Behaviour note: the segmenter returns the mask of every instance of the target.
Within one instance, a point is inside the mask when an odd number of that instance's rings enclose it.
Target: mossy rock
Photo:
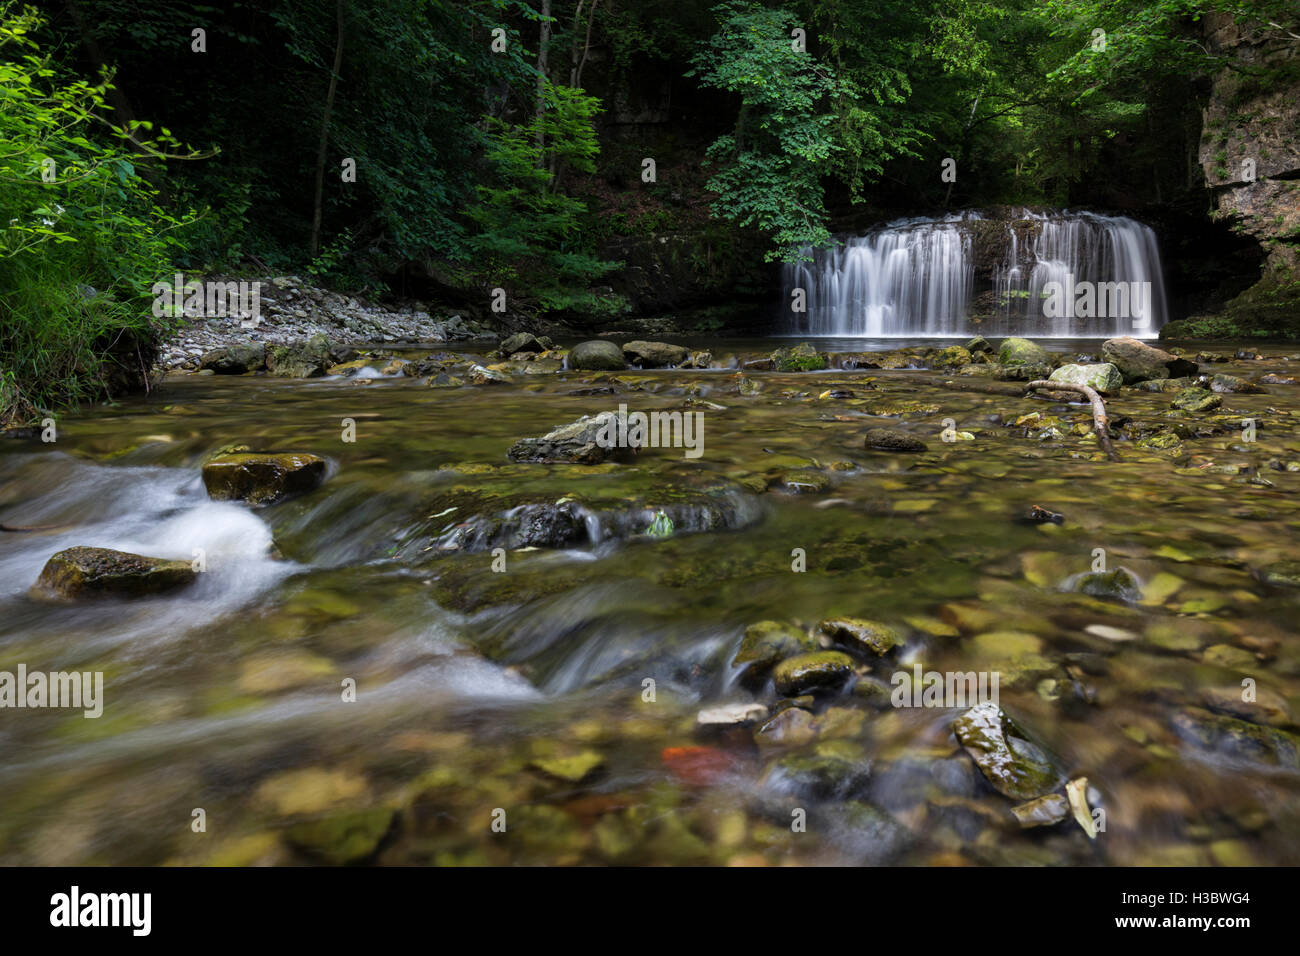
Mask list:
[[[137,596],[162,593],[191,583],[197,575],[190,562],[148,557],[104,548],[74,547],[55,554],[48,560],[32,590],[34,596],[53,600],[70,599],[100,595]]]
[[[309,454],[234,454],[214,458],[203,466],[203,481],[212,500],[239,500],[261,505],[268,504],[314,490],[325,481],[327,466],[325,459]]]
[[[1027,339],[1020,337],[1010,337],[1003,340],[998,350],[998,364],[1007,366],[1028,365],[1038,366],[1045,365],[1050,366],[1050,355],[1043,347]]]
[[[746,672],[749,677],[762,677],[780,660],[802,652],[817,650],[816,642],[801,629],[787,623],[769,620],[756,623],[746,628],[739,650],[731,662],[733,666],[749,665]]]
[[[322,819],[295,824],[285,831],[285,839],[290,845],[317,860],[332,865],[350,865],[366,862],[376,854],[385,837],[393,830],[397,812],[390,808],[374,808],[333,814]]]
[[[1095,597],[1110,598],[1133,602],[1141,600],[1141,584],[1133,573],[1122,567],[1108,571],[1097,571],[1084,573],[1074,580],[1072,590]]]
[[[1222,404],[1222,399],[1220,395],[1213,392],[1198,388],[1188,388],[1178,391],[1170,405],[1174,408],[1194,413],[1208,412],[1219,408]]]
[[[899,453],[917,453],[927,451],[926,443],[898,429],[880,428],[867,429],[864,435],[864,445],[867,449]]]
[[[822,621],[819,629],[832,640],[850,648],[875,656],[884,655],[901,643],[899,636],[892,628],[876,622],[855,618],[835,618]]]
[[[853,673],[854,662],[847,654],[835,651],[822,651],[794,656],[782,661],[773,668],[773,679],[777,692],[786,696],[795,696],[816,691],[834,691],[844,685]]]
[[[1048,753],[1040,746],[994,702],[988,701],[975,706],[954,721],[952,731],[993,788],[1005,796],[1021,802],[1035,799],[1058,789],[1064,780],[1064,776]]]
[[[797,346],[775,350],[771,356],[774,369],[779,372],[799,372],[823,370],[828,368],[825,356],[820,353],[809,343],[801,343]]]

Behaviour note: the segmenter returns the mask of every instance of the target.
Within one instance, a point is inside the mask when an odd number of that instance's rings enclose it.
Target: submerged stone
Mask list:
[[[268,504],[314,490],[325,481],[327,466],[325,459],[310,454],[277,453],[273,454],[236,454],[220,456],[203,465],[202,477],[209,496],[214,500],[241,500],[256,504]]]
[[[1211,390],[1218,393],[1231,393],[1252,394],[1263,393],[1267,390],[1240,377],[1224,373],[1220,373],[1213,376],[1210,382]]]
[[[135,596],[162,593],[191,583],[197,575],[190,562],[149,557],[109,549],[86,547],[74,547],[57,553],[48,560],[32,590],[34,596],[47,599],[72,599],[94,596]]]
[[[1071,590],[1096,597],[1113,598],[1131,602],[1141,600],[1141,584],[1134,574],[1125,568],[1121,567],[1108,571],[1097,571],[1084,573],[1073,580]]]
[[[1237,718],[1189,707],[1177,712],[1171,719],[1171,724],[1180,738],[1201,750],[1264,766],[1300,769],[1300,737],[1275,728],[1262,726]]]
[[[396,818],[396,812],[390,808],[376,808],[333,814],[323,819],[296,824],[285,831],[285,839],[290,845],[323,863],[334,865],[351,865],[364,862],[374,856],[383,840],[393,828]]]
[[[927,450],[926,443],[898,429],[880,428],[871,428],[864,434],[864,444],[866,448],[882,451],[909,453],[923,452]]]
[[[988,781],[1001,794],[1017,801],[1029,801],[1056,790],[1063,781],[1063,776],[1046,751],[1030,740],[1025,732],[993,701],[987,701],[973,707],[953,722],[953,732]]]
[[[1051,793],[1011,808],[1011,812],[1016,818],[1022,828],[1029,828],[1056,824],[1066,819],[1069,813],[1069,804],[1066,797],[1058,793]]]

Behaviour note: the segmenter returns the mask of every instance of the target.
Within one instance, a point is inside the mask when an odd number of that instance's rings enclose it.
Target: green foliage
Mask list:
[[[185,222],[159,209],[156,194],[137,169],[176,143],[165,128],[153,139],[143,138],[151,124],[139,122],[129,133],[111,128],[102,118],[109,86],[64,78],[30,38],[41,25],[34,12],[0,2],[0,365],[4,381],[0,422],[29,417],[36,408],[49,408],[101,394],[121,379],[140,379],[141,350],[150,351],[153,334],[150,286],[171,274],[171,254],[179,242],[175,232]]]
[[[829,108],[830,100],[843,91],[833,72],[791,41],[799,21],[788,11],[767,9],[755,3],[734,0],[714,8],[721,27],[694,61],[694,72],[703,84],[739,95],[741,104],[734,132],[718,138],[705,154],[719,169],[708,184],[719,196],[712,206],[714,213],[743,227],[755,227],[771,237],[773,247],[766,258],[791,260],[806,256],[805,247],[825,245],[830,241],[820,173],[837,147],[830,132],[835,119]]]
[[[543,89],[544,110],[522,126],[487,117],[487,158],[490,180],[478,187],[479,201],[468,213],[479,229],[466,240],[465,274],[482,289],[502,287],[546,310],[601,308],[586,287],[617,265],[597,259],[587,249],[580,226],[587,206],[556,188],[557,175],[562,172],[593,173],[599,146],[592,123],[600,108],[598,100],[572,88],[547,83]]]

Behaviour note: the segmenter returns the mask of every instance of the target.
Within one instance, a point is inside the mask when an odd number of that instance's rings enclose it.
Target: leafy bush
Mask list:
[[[107,81],[97,84],[61,77],[29,36],[41,24],[34,11],[0,2],[0,381],[0,424],[28,418],[37,410],[90,399],[144,376],[156,331],[151,313],[150,285],[169,276],[181,220],[157,208],[154,190],[136,168],[140,156],[160,158],[164,147],[176,144],[165,129],[152,141],[142,138],[149,124],[138,124],[129,132],[115,129],[105,120]]]

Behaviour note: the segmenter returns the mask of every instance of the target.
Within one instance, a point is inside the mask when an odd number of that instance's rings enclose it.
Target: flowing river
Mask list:
[[[0,534],[0,670],[103,672],[103,716],[56,708],[0,711],[0,863],[11,864],[229,864],[374,861],[391,864],[1295,864],[1300,862],[1300,766],[1294,746],[1300,675],[1296,588],[1283,580],[1300,530],[1300,385],[1271,383],[1259,394],[1226,394],[1218,423],[1165,450],[1118,441],[1122,462],[1105,461],[1088,433],[1086,405],[954,390],[940,371],[861,369],[786,374],[728,369],[512,375],[513,384],[436,388],[403,374],[308,380],[174,374],[154,393],[63,417],[54,443],[10,439],[0,444],[0,522],[38,530]],[[998,672],[1001,703],[1069,780],[1087,777],[1087,801],[1103,828],[1091,838],[1075,820],[1023,829],[951,730],[964,708],[891,706],[894,673]],[[790,706],[732,663],[748,626],[772,620],[815,635],[820,621],[843,616],[886,623],[903,641],[888,657],[862,656],[845,687],[798,703],[800,720],[700,728],[699,711],[736,703]],[[509,461],[513,442],[618,407],[703,413],[703,454],[648,447],[625,464],[547,465]],[[27,595],[48,557],[76,544],[207,563],[192,587],[156,597],[50,606]],[[218,450],[236,445],[325,456],[331,475],[317,491],[265,508],[208,500],[200,468]],[[1110,414],[1156,430],[1186,419],[1163,393],[1126,389],[1109,401]],[[1141,591],[1118,600],[1071,590],[1100,561],[1135,575]],[[1300,357],[1264,347],[1262,360],[1232,360],[1204,370],[1247,376],[1295,374]],[[902,427],[929,445],[919,456],[864,449],[864,426]],[[764,355],[780,342],[707,342],[720,365]],[[1034,504],[1064,516],[1063,524],[1022,520]],[[1095,351],[1098,343],[1051,342],[1052,349]],[[946,418],[971,438],[942,441]],[[673,530],[649,534],[662,510]]]

